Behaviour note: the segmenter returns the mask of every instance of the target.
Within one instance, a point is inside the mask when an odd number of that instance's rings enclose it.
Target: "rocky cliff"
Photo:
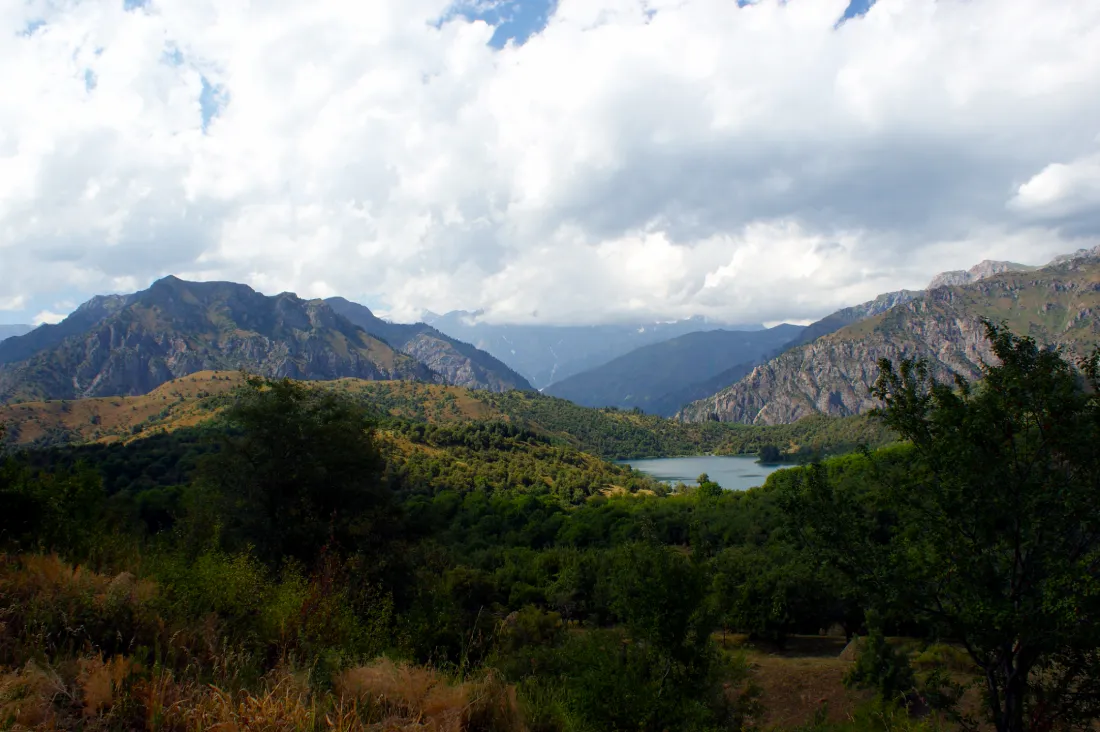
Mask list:
[[[243,369],[268,376],[320,380],[347,377],[366,379],[415,379],[438,382],[443,378],[409,355],[403,354],[340,316],[321,300],[307,301],[288,293],[268,298],[246,286],[232,283],[190,283],[170,276],[153,284],[148,290],[128,296],[94,299],[60,324],[0,343],[0,401],[144,394],[171,379],[199,371]]]
[[[734,385],[682,409],[678,416],[682,421],[714,420],[762,424],[788,423],[815,413],[843,416],[862,413],[876,405],[869,391],[876,378],[878,359],[926,358],[938,379],[958,374],[974,379],[980,375],[980,364],[991,357],[980,321],[982,317],[1006,322],[1014,332],[1029,335],[1041,342],[1060,346],[1073,353],[1083,353],[1100,342],[1100,259],[1082,256],[1040,270],[1002,272],[966,285],[939,287],[870,318],[791,350],[758,367]]]

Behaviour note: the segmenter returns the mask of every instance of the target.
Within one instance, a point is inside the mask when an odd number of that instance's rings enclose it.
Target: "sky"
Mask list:
[[[0,0],[0,310],[0,323],[53,322],[94,294],[140,290],[161,276],[244,282],[269,295],[291,290],[306,298],[344,295],[396,320],[414,320],[426,311],[477,310],[490,322],[559,323],[642,322],[700,315],[724,322],[804,321],[892,290],[923,287],[934,274],[992,258],[1034,264],[1100,242],[1100,2],[1093,0],[515,0]]]

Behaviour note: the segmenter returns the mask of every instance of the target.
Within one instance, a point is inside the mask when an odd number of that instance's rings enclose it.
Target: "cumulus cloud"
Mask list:
[[[1095,120],[1100,119],[1100,5],[1093,0],[1064,0],[1056,13],[1042,0],[878,0],[865,15],[837,24],[849,0],[758,0],[559,0],[539,33],[500,46],[494,26],[474,17],[497,3],[397,0],[247,3],[242,0],[96,0],[0,2],[0,73],[8,82],[0,98],[0,300],[46,315],[93,293],[137,289],[163,274],[244,281],[264,291],[369,299],[397,318],[411,319],[423,310],[480,309],[493,321],[583,322],[704,315],[733,322],[808,319],[895,288],[922,286],[934,273],[993,257],[1036,263],[1099,240],[1100,192]]]

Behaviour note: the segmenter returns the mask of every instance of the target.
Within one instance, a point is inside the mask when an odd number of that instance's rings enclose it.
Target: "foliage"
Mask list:
[[[389,498],[380,478],[384,466],[374,440],[371,421],[363,409],[335,392],[311,389],[288,379],[277,381],[248,378],[224,418],[234,432],[227,434],[220,450],[208,456],[202,468],[201,484],[210,490],[211,500],[224,501],[231,539],[255,547],[258,555],[273,564],[292,558],[306,563],[315,560],[322,547],[330,543],[348,550],[385,532]]]
[[[960,378],[953,387],[935,382],[923,362],[903,362],[898,370],[884,361],[875,392],[884,401],[883,420],[911,443],[906,471],[878,470],[876,461],[864,457],[864,481],[835,480],[819,465],[789,487],[787,505],[793,523],[828,562],[849,574],[870,603],[896,619],[911,617],[962,643],[985,678],[989,715],[996,728],[1004,732],[1054,724],[1082,724],[1100,713],[1097,679],[1100,675],[1100,507],[1095,498],[1100,481],[1100,457],[1094,448],[1100,435],[1100,398],[1097,394],[1097,356],[1083,364],[1091,385],[1083,389],[1078,372],[1058,353],[987,322],[988,335],[1000,364],[984,367],[984,381],[975,387]]]
[[[905,695],[913,691],[915,686],[915,676],[907,654],[892,646],[877,627],[873,626],[866,639],[857,639],[860,643],[855,662],[843,680],[847,686],[875,689],[887,700],[901,701]]]

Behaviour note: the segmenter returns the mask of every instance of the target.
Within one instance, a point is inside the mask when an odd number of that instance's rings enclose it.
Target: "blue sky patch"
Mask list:
[[[481,20],[494,27],[495,31],[489,43],[492,48],[502,48],[510,41],[520,45],[545,28],[557,5],[557,0],[466,0],[456,3],[444,17],[443,21],[458,16],[473,20]]]
[[[26,37],[33,35],[38,30],[46,25],[46,21],[41,19],[28,21],[19,35]]]
[[[90,92],[94,90],[99,82],[96,73],[91,69],[86,69],[84,73],[84,82],[86,91]]]
[[[839,21],[838,25],[843,23],[844,21],[864,15],[875,4],[876,0],[850,0],[849,4]]]
[[[125,11],[132,11],[146,7],[149,0],[123,0],[123,7]]]
[[[206,132],[210,123],[220,112],[228,102],[228,96],[223,87],[212,85],[205,76],[201,76],[202,88],[199,99],[202,117],[202,131]]]

